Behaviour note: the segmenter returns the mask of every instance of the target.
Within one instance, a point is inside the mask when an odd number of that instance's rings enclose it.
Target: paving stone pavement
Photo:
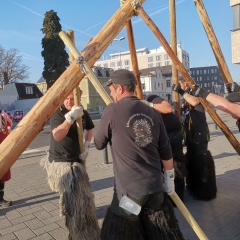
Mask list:
[[[12,179],[5,186],[5,195],[6,199],[11,199],[15,204],[9,208],[0,208],[0,240],[7,239],[18,239],[22,240],[31,239],[40,239],[44,240],[51,239],[67,239],[67,234],[64,223],[64,218],[59,216],[59,209],[58,205],[59,199],[59,195],[51,191],[46,182],[46,172],[39,166],[39,161],[45,153],[41,147],[38,153],[34,151],[29,154],[23,154],[12,167]],[[240,239],[240,189],[239,185],[240,179],[240,158],[221,131],[215,129],[215,125],[208,115],[208,121],[211,134],[211,140],[209,144],[209,149],[214,157],[217,179],[218,194],[216,199],[207,202],[195,200],[185,190],[185,196],[184,203],[205,234],[211,240],[221,240]],[[95,196],[96,210],[100,226],[104,217],[107,208],[111,201],[113,189],[113,178],[112,161],[110,151],[108,152],[109,164],[104,164],[103,152],[97,150],[92,147],[87,162],[87,171],[89,175],[93,192]],[[179,210],[175,208],[175,212],[185,239],[194,240],[198,238]],[[230,115],[217,111],[221,118],[233,133],[238,140],[240,140],[240,135],[236,126],[235,122]]]

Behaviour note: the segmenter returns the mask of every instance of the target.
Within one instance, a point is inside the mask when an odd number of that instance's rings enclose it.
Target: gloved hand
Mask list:
[[[163,187],[163,191],[167,193],[168,195],[172,195],[175,191],[174,176],[174,168],[171,170],[164,170]]]
[[[240,92],[240,86],[235,82],[233,83],[228,83],[228,87],[230,87],[232,93],[233,92]]]
[[[181,87],[181,86],[179,83],[178,85],[174,84],[172,86],[172,90],[178,93],[182,96],[185,92]]]
[[[140,101],[151,107],[153,107],[153,103],[151,102],[146,101],[148,100],[142,100]]]
[[[202,99],[206,99],[208,95],[210,92],[206,91],[205,89],[200,87],[199,85],[195,85],[193,89],[194,93],[195,91],[194,96],[204,98]]]
[[[91,143],[89,141],[85,141],[84,146],[85,148],[89,149],[91,147]]]
[[[82,161],[86,161],[89,151],[89,149],[88,148],[84,148],[84,152],[80,154],[79,155],[79,159],[84,160]]]
[[[73,106],[71,110],[66,114],[65,115],[65,119],[71,124],[73,124],[75,120],[83,116],[83,108],[84,107],[80,106],[79,107]]]

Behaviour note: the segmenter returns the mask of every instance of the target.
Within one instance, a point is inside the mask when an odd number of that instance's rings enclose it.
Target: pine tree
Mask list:
[[[60,38],[58,34],[62,28],[60,23],[60,19],[57,15],[57,13],[52,10],[45,13],[45,17],[43,21],[43,28],[40,30],[45,34],[42,40],[42,46],[43,50],[41,53],[44,60],[44,69],[42,73],[47,85],[48,90],[53,84],[60,76],[66,69],[69,65],[68,55],[65,49],[65,46],[63,42]]]

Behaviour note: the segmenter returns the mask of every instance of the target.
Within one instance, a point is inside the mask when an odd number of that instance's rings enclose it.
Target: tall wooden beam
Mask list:
[[[137,57],[135,44],[134,37],[131,20],[129,20],[126,24],[126,29],[128,40],[129,47],[130,51],[131,60],[133,72],[137,81],[136,90],[137,97],[140,99],[143,99],[142,84],[141,86],[140,74],[139,70]]]
[[[201,20],[206,33],[208,38],[214,54],[217,62],[224,81],[226,83],[233,83],[233,81],[229,70],[227,65],[223,54],[221,48],[219,44],[213,28],[202,0],[194,0],[195,5],[197,9],[199,16]]]
[[[177,56],[177,41],[176,22],[176,13],[175,0],[169,0],[170,25],[170,29],[171,47],[176,56]],[[173,90],[174,103],[174,107],[175,113],[178,117],[180,120],[180,101],[179,94],[174,91]],[[172,80],[173,84],[178,84],[178,72],[174,62],[172,62]]]
[[[14,163],[31,142],[43,128],[45,124],[64,100],[73,90],[83,78],[84,74],[80,72],[78,65],[74,61],[58,79],[54,84],[38,102],[34,106],[20,122],[7,138],[0,144],[0,179]],[[91,68],[126,24],[127,21],[135,14],[131,2],[133,0],[127,0],[125,4],[120,8],[116,12],[109,20],[100,31],[81,52],[88,64]],[[139,3],[142,4],[146,0],[140,0]]]
[[[152,31],[160,42],[172,60],[175,64],[177,69],[182,75],[184,79],[188,84],[190,88],[194,87],[195,83],[184,66],[179,60],[160,31],[147,14],[143,9],[141,6],[137,8],[137,12],[142,18]],[[219,127],[225,135],[226,137],[229,141],[238,154],[240,155],[240,144],[228,128],[212,108],[208,102],[202,98],[199,98],[199,100],[211,117]]]

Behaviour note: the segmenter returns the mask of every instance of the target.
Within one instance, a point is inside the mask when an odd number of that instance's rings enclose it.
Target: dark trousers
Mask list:
[[[4,200],[3,199],[4,193],[3,189],[4,191],[4,183],[0,183],[0,201]]]
[[[132,196],[128,196],[128,198],[129,198],[142,207],[141,212],[143,212],[147,214],[151,214],[159,210],[162,204],[164,199],[164,195],[162,191],[155,193],[138,197]],[[117,194],[115,190],[113,196],[113,198],[111,204],[111,211],[117,215],[126,218],[136,218],[137,216],[124,209],[119,206],[119,203],[122,197],[122,195]]]

